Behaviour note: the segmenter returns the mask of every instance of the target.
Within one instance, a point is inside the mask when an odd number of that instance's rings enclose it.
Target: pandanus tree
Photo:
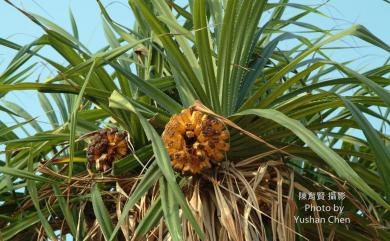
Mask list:
[[[389,125],[390,94],[388,90],[390,69],[388,64],[363,72],[358,72],[345,63],[334,62],[322,48],[346,36],[352,35],[388,52],[390,47],[362,26],[356,25],[341,31],[328,31],[300,20],[308,14],[321,14],[320,9],[282,0],[275,4],[264,0],[242,1],[231,0],[219,1],[194,0],[184,4],[169,0],[130,0],[129,4],[136,19],[133,27],[124,26],[114,21],[101,2],[97,1],[103,17],[103,26],[108,44],[93,54],[78,38],[77,24],[71,14],[73,32],[69,33],[49,20],[21,9],[8,2],[42,29],[45,34],[23,46],[5,39],[0,39],[1,46],[16,50],[16,54],[0,77],[0,93],[3,100],[10,91],[36,90],[43,110],[53,127],[45,131],[34,118],[15,103],[4,101],[0,110],[14,118],[16,125],[1,123],[0,144],[5,146],[0,168],[0,233],[3,240],[26,240],[42,238],[57,240],[66,236],[77,240],[390,240],[388,210],[390,158],[389,137],[385,127]],[[335,201],[323,199],[300,200],[299,193],[325,192],[343,192],[343,212],[305,211],[304,206],[334,205]],[[351,220],[344,224],[296,222],[296,217],[327,217],[331,215]],[[53,70],[52,75],[33,82],[29,79],[37,62],[43,62]],[[49,46],[64,59],[65,64],[48,57],[40,50]],[[306,36],[305,32],[295,33],[287,30],[290,25],[297,25],[317,34],[314,39]],[[287,50],[279,48],[281,42],[293,40],[296,44]],[[285,9],[295,8],[295,15],[285,18]],[[35,134],[22,133],[26,126],[32,127]]]

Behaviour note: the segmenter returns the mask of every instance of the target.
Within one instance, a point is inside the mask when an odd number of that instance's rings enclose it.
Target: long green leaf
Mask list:
[[[168,56],[172,62],[176,71],[180,71],[181,78],[177,78],[176,81],[181,81],[178,85],[182,91],[182,97],[187,99],[187,102],[191,104],[197,99],[202,100],[206,104],[210,103],[201,84],[199,80],[193,71],[189,63],[187,58],[181,52],[177,45],[174,41],[169,33],[169,29],[160,22],[152,12],[151,10],[144,1],[135,0],[136,4],[138,8],[142,13],[144,18],[148,21],[149,25],[157,35],[163,44],[167,52]],[[186,87],[181,89],[180,84]],[[176,66],[180,66],[181,67],[176,69]]]
[[[232,0],[228,0],[224,15],[218,47],[218,54],[217,77],[217,82],[220,89],[220,96],[219,96],[222,109],[222,114],[227,114],[229,106],[225,105],[225,103],[228,103],[228,99],[232,95],[229,92],[230,78],[229,80],[233,61],[232,60],[232,55],[231,51],[232,47],[232,41],[225,41],[233,38],[234,30],[234,23],[237,13],[238,9],[239,1]]]
[[[385,143],[381,139],[379,135],[375,129],[371,125],[361,112],[357,106],[350,101],[345,98],[342,98],[346,106],[352,114],[353,119],[357,122],[367,139],[369,145],[376,157],[376,161],[378,170],[381,177],[384,183],[390,183],[390,153],[389,148],[385,146]],[[386,196],[390,197],[390,185],[385,185]]]
[[[45,231],[49,238],[53,240],[57,240],[57,237],[48,221],[47,217],[45,216],[41,210],[40,205],[40,200],[39,200],[37,188],[34,180],[28,178],[27,183],[27,188],[29,192],[29,195],[39,217],[41,223]],[[28,172],[32,173],[34,171],[33,168],[33,158],[32,145],[30,145],[30,151],[28,161]]]
[[[290,118],[278,111],[270,109],[251,109],[235,114],[236,115],[255,115],[272,120],[285,127],[292,131],[297,136],[303,141],[320,157],[330,166],[331,166],[336,173],[342,178],[350,182],[354,186],[385,207],[385,208],[390,209],[390,205],[382,199],[382,197],[369,186],[368,186],[364,180],[359,177],[355,171],[350,167],[346,161],[342,158],[333,150],[328,147],[321,141],[312,132],[308,130],[298,121]]]
[[[136,188],[127,201],[123,208],[117,224],[112,232],[112,234],[108,241],[110,241],[114,240],[118,231],[119,231],[120,227],[125,220],[130,210],[143,195],[150,189],[153,184],[155,184],[158,179],[161,175],[161,173],[159,170],[157,165],[153,164],[148,168],[148,170],[147,171]]]
[[[146,233],[160,220],[163,215],[163,212],[161,204],[161,198],[157,198],[152,204],[145,215],[139,223],[135,231],[135,235],[134,235],[136,240],[141,240]]]
[[[35,175],[30,172],[24,170],[20,170],[15,168],[8,167],[4,167],[0,166],[0,172],[12,176],[23,178],[27,179],[41,182],[45,183],[49,183],[54,184],[58,183],[57,181],[44,177]]]
[[[56,197],[61,210],[68,225],[73,236],[76,237],[77,235],[77,227],[76,222],[72,214],[71,208],[66,203],[66,201],[61,191],[58,186],[59,185],[52,185],[53,190]]]
[[[161,177],[159,181],[160,187],[161,202],[164,215],[166,223],[172,238],[172,240],[178,241],[182,240],[182,234],[180,226],[181,226],[179,212],[179,207],[177,203],[178,202],[175,202],[173,194],[166,181],[165,178]]]
[[[171,164],[169,156],[162,141],[160,136],[158,134],[150,124],[126,98],[117,92],[113,92],[110,98],[110,106],[116,108],[128,109],[133,112],[137,115],[146,134],[146,135],[152,142],[153,151],[158,165],[166,180],[168,185],[182,209],[184,214],[190,223],[201,239],[203,239],[204,235],[195,218],[176,180]]]
[[[68,168],[69,182],[71,179],[73,170],[73,166],[74,152],[75,146],[77,118],[80,106],[81,103],[84,95],[84,93],[89,82],[91,76],[95,67],[95,62],[93,62],[92,66],[91,66],[86,78],[81,89],[77,98],[72,108],[72,113],[70,119],[70,125],[69,150],[69,170]]]
[[[294,69],[298,63],[302,61],[303,59],[323,46],[339,39],[348,35],[354,35],[360,38],[386,50],[390,49],[387,45],[380,41],[363,27],[359,25],[355,25],[350,28],[333,35],[322,41],[310,47],[306,50],[293,59],[295,60],[290,62],[280,70],[259,89],[244,103],[240,110],[243,110],[251,107],[255,101],[278,81],[286,74]],[[345,69],[350,72],[352,72],[348,69]],[[344,69],[347,67],[343,67]]]
[[[206,92],[211,101],[211,105],[216,112],[219,113],[221,108],[219,100],[218,90],[215,73],[214,66],[212,59],[213,53],[211,49],[211,45],[209,41],[209,30],[207,21],[206,10],[206,0],[194,0],[194,12],[193,16],[194,28],[198,30],[195,33],[195,37],[196,39],[195,44],[198,51],[199,59],[203,76]]]
[[[93,208],[96,218],[99,224],[101,230],[106,240],[108,240],[111,236],[113,234],[113,230],[111,218],[105,205],[103,201],[97,184],[94,184],[92,188],[91,197]]]

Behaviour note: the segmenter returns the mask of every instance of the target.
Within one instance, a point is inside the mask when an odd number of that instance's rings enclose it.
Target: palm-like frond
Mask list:
[[[388,52],[390,47],[362,26],[357,25],[338,32],[325,30],[300,20],[308,14],[324,15],[320,9],[284,1],[272,4],[262,0],[250,1],[191,1],[188,7],[172,1],[150,1],[130,0],[129,4],[136,18],[135,28],[129,28],[115,22],[100,2],[107,45],[94,54],[79,40],[76,21],[71,13],[72,34],[43,17],[17,9],[44,30],[44,34],[29,44],[22,46],[1,38],[0,44],[18,52],[0,76],[0,98],[15,90],[38,90],[41,107],[50,123],[50,129],[42,128],[34,118],[14,103],[4,101],[0,110],[21,121],[9,127],[0,121],[0,143],[6,146],[0,179],[1,203],[0,229],[4,240],[22,240],[43,235],[55,240],[55,231],[60,230],[62,236],[69,233],[77,240],[153,240],[169,238],[173,240],[277,240],[324,240],[332,236],[334,240],[388,239],[388,216],[386,212],[390,207],[387,201],[390,192],[387,187],[390,157],[388,133],[383,128],[389,125],[390,95],[388,89],[389,64],[361,73],[356,72],[347,63],[338,63],[329,58],[324,47],[350,34]],[[171,116],[190,106],[217,118],[229,127],[231,148],[222,164],[198,175],[188,176],[174,172],[160,135]],[[86,163],[85,147],[92,133],[103,126],[117,126],[129,132],[132,154],[113,163],[112,173],[94,174]],[[322,190],[342,190],[347,197],[343,204],[347,211],[341,214],[309,213],[302,211],[305,202],[297,200],[297,192],[318,192]],[[351,219],[353,223],[337,226],[327,223],[317,225],[296,223],[293,216],[341,215]],[[40,82],[26,82],[34,71],[35,61],[42,61],[59,73]],[[43,47],[52,47],[67,62],[63,65],[40,52]],[[301,33],[287,32],[289,25],[297,25],[318,34],[313,40]],[[279,49],[280,42],[294,39],[299,43],[287,51]],[[284,13],[287,8],[299,9],[299,13],[285,20]],[[381,121],[382,130],[378,130],[366,117]],[[25,127],[32,128],[35,134],[19,135]],[[318,200],[318,206],[330,203]]]

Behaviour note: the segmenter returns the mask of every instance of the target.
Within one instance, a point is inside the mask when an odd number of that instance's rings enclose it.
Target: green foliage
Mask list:
[[[0,235],[3,240],[26,240],[43,235],[55,241],[57,230],[62,238],[69,233],[77,240],[141,240],[159,235],[174,240],[220,239],[238,237],[248,240],[290,240],[305,237],[315,240],[333,235],[339,239],[365,240],[388,236],[389,214],[389,178],[386,174],[390,171],[389,134],[386,130],[390,123],[389,63],[364,72],[351,68],[352,60],[344,63],[335,62],[327,56],[326,46],[351,35],[388,52],[389,46],[359,24],[335,33],[302,21],[307,14],[315,14],[326,18],[320,7],[311,7],[282,0],[278,3],[269,3],[264,0],[243,1],[229,0],[195,0],[184,6],[170,0],[128,0],[136,20],[135,27],[129,28],[114,21],[103,4],[97,1],[102,13],[102,24],[107,44],[94,54],[80,40],[77,22],[70,11],[72,34],[45,18],[14,7],[43,29],[43,35],[25,46],[0,38],[0,45],[15,50],[16,54],[0,76],[0,113],[12,117],[16,123],[9,125],[0,120],[0,144],[6,146],[0,166]],[[174,172],[160,135],[171,116],[194,104],[197,99],[228,125],[231,135],[226,164],[211,172],[191,177]],[[332,227],[325,223],[318,231],[316,225],[298,225],[291,231],[285,219],[295,211],[289,204],[302,205],[294,199],[298,191],[307,190],[316,191],[319,187],[346,191],[345,211],[355,222],[350,225]],[[125,129],[130,136],[132,154],[114,162],[111,172],[95,173],[85,161],[87,140],[95,131],[106,126]],[[23,90],[37,91],[42,109],[50,124],[49,130],[16,103],[6,101],[8,93]],[[275,205],[285,210],[263,222],[266,213],[260,211],[258,187],[277,195]],[[30,83],[37,62],[44,62],[56,75]],[[277,174],[277,187],[261,186],[270,166]],[[62,63],[45,56],[44,47],[53,48],[66,62]],[[280,164],[292,172],[289,178],[283,180],[276,166]],[[314,38],[304,32],[292,32],[287,30],[292,24],[316,34]],[[297,45],[281,51],[280,43],[296,39]],[[212,192],[199,190],[200,180],[205,181]],[[295,8],[293,16],[285,20],[285,10]],[[252,220],[259,220],[261,229],[253,229],[256,225]],[[212,216],[219,207],[219,216]],[[45,234],[37,234],[41,227]],[[224,179],[218,179],[223,171]]]

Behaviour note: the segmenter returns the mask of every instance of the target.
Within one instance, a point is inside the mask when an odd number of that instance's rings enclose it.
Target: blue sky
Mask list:
[[[71,26],[69,18],[69,11],[71,8],[77,22],[81,41],[94,52],[107,44],[101,25],[100,11],[95,0],[15,0],[14,3],[27,11],[41,15],[71,32]],[[331,0],[320,9],[331,18],[310,15],[302,20],[323,28],[334,29],[344,29],[354,24],[361,24],[365,26],[373,33],[389,44],[390,40],[390,33],[388,25],[390,21],[390,5],[382,0]],[[4,2],[0,0],[0,37],[22,44],[29,43],[42,34],[42,30],[34,24],[27,18]],[[352,49],[328,53],[335,60],[341,62],[345,60],[357,59],[353,66],[357,69],[381,65],[389,57],[389,53],[351,37],[348,37],[334,45],[339,46],[360,47]],[[16,102],[28,111],[42,123],[47,121],[39,106],[36,95],[33,91],[24,91],[22,92],[13,92],[7,95],[6,99]],[[126,0],[102,0],[103,4],[108,7],[109,12],[115,20],[131,28],[134,20]],[[0,45],[0,73],[4,70],[16,52]],[[51,74],[42,65],[37,68],[37,72],[42,71],[41,82]],[[307,4],[314,6],[325,1],[294,0],[293,2]],[[47,56],[62,59],[50,49],[46,48],[41,51]],[[0,120],[12,125],[13,120],[0,111]],[[292,46],[293,42],[285,42],[282,46],[287,47]],[[35,81],[36,76],[28,81]],[[292,15],[294,12],[287,13]]]

